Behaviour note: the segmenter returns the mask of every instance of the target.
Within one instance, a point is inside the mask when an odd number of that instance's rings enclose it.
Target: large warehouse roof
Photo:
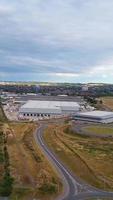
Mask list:
[[[90,111],[92,112],[88,112],[78,113],[76,114],[75,119],[80,120],[93,122],[108,123],[112,123],[113,121],[113,112],[101,111]]]
[[[58,114],[62,114],[62,111],[69,110],[74,111],[79,110],[80,107],[78,103],[74,102],[57,101],[33,101],[31,100],[29,101],[20,108],[20,112],[24,112],[22,113],[26,112],[33,113],[31,112],[36,113],[50,113],[54,114],[54,113]]]

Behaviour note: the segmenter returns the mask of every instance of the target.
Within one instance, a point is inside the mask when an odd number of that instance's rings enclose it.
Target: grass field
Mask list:
[[[103,98],[99,98],[102,100],[103,104],[104,105],[112,110],[113,110],[113,97],[101,97]]]
[[[3,180],[4,168],[4,144],[3,137],[2,126],[0,123],[0,186]]]
[[[3,110],[2,106],[0,104],[0,122],[5,122],[6,121],[6,117]]]
[[[53,125],[49,126],[45,133],[44,137],[46,142],[50,148],[52,148],[59,157],[74,173],[84,180],[92,185],[102,189],[111,190],[112,192],[113,188],[113,141],[109,139],[96,138],[92,138],[85,136],[81,136],[75,133],[74,134],[70,131],[70,127],[69,126],[65,124],[57,126]]]
[[[13,184],[13,180],[14,180],[10,172],[10,163],[9,154],[7,146],[7,135],[5,131],[4,133],[4,125],[2,124],[0,124],[0,196],[10,196],[10,195],[12,192]]]
[[[10,158],[11,173],[15,180],[13,194],[12,192],[11,200],[25,200],[31,198],[38,198],[46,200],[49,198],[50,200],[54,199],[55,195],[56,195],[62,190],[59,188],[62,188],[61,183],[55,172],[38,147],[33,138],[33,133],[36,127],[33,123],[11,123],[8,125],[4,125],[6,126],[5,128],[7,132],[8,136],[8,150]]]
[[[109,127],[104,125],[100,126],[102,125],[91,125],[83,128],[85,129],[84,130],[90,133],[96,134],[97,135],[101,135],[99,134],[103,135],[101,134],[106,135],[113,135],[113,127]]]

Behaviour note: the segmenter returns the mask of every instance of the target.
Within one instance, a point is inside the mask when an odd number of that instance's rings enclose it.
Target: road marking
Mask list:
[[[55,157],[47,148],[43,142],[43,140],[39,129],[39,137],[38,137],[40,142],[43,147],[44,145],[44,148],[47,152],[50,157],[52,157],[53,161],[55,161],[67,175],[68,175],[72,182],[75,189],[75,191],[74,196],[78,194],[78,190],[77,186],[82,186],[82,185],[76,182],[76,181],[72,176],[66,169]]]
[[[100,197],[106,197],[108,195],[108,197],[110,197],[110,195],[113,197],[113,192],[101,191],[101,190],[94,188],[91,186],[89,185],[89,187],[90,189],[87,188],[88,187],[88,185],[84,185],[84,184],[83,185],[77,182],[77,181],[72,177],[72,175],[68,172],[68,170],[63,166],[63,164],[60,163],[55,157],[52,153],[51,151],[49,151],[49,149],[46,147],[46,144],[44,144],[42,135],[41,135],[41,127],[43,132],[43,127],[41,125],[39,126],[38,130],[36,131],[36,134],[35,134],[36,139],[45,153],[48,155],[50,159],[52,159],[53,162],[54,162],[54,164],[60,171],[62,173],[62,175],[65,179],[68,184],[69,187],[69,184],[67,178],[65,177],[65,174],[63,173],[63,170],[68,176],[72,182],[73,186],[75,190],[74,194],[71,194],[73,197],[77,198],[77,195],[79,195],[80,194],[78,190],[78,185],[80,187],[80,189],[84,189],[86,186],[87,192],[81,192],[81,195],[79,196],[80,199],[80,196],[81,196],[82,200],[84,199],[83,197],[88,197],[89,195],[91,195],[91,197],[95,198],[94,197],[100,198]],[[70,195],[68,190],[68,195]],[[86,195],[82,197],[81,195]],[[63,199],[68,196],[63,197]],[[38,131],[38,134],[37,134],[37,131]],[[70,190],[70,188],[69,189]],[[98,197],[97,196],[98,195]],[[99,196],[101,196],[99,197]],[[42,145],[42,146],[41,145]]]

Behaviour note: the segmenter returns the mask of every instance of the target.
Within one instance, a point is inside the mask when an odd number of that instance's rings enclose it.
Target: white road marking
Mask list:
[[[75,191],[74,195],[77,195],[78,193],[77,186],[82,186],[80,184],[75,181],[75,180],[71,175],[66,169],[54,156],[47,148],[44,144],[42,140],[42,136],[40,134],[40,129],[39,132],[39,140],[41,144],[42,145],[43,145],[47,152],[49,156],[51,156],[53,160],[55,160],[58,165],[62,168],[69,177],[71,180],[75,189]]]

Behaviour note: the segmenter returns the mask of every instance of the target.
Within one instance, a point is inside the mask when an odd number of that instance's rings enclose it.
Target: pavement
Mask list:
[[[43,137],[44,131],[46,127],[47,129],[47,125],[41,124],[40,125],[40,126],[34,134],[34,137],[36,142],[40,147],[42,151],[51,163],[56,169],[63,184],[63,191],[61,195],[54,200],[90,200],[95,198],[99,200],[104,199],[104,198],[113,200],[113,192],[109,192],[97,189],[92,186],[87,184],[72,173],[59,159],[55,153],[51,151],[45,143]]]

